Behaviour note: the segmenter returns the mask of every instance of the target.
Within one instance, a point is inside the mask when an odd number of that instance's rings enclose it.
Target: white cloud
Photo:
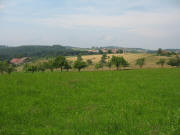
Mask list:
[[[121,16],[105,16],[101,15],[97,16],[85,15],[61,15],[54,17],[50,18],[40,19],[41,23],[47,24],[53,26],[68,26],[66,27],[75,26],[92,26],[111,27],[129,27],[147,25],[155,25],[168,24],[178,20],[180,20],[179,16],[178,18],[179,13],[166,13],[168,14],[160,13],[142,13],[138,12],[134,13],[132,12],[130,12],[126,14]]]
[[[4,5],[0,4],[0,9],[3,9],[4,7]]]
[[[103,37],[103,40],[106,41],[110,41],[114,38],[112,36],[108,35],[107,35]]]
[[[64,4],[61,5],[59,1],[55,6],[54,2],[41,0],[37,1],[38,0],[4,0],[2,4],[0,0],[0,11],[3,11],[3,18],[0,22],[1,31],[0,40],[8,41],[6,43],[22,43],[21,41],[26,44],[33,42],[47,43],[57,41],[66,41],[70,44],[75,44],[84,46],[88,44],[91,45],[95,44],[100,45],[114,44],[115,45],[120,44],[121,46],[130,45],[137,47],[140,45],[150,48],[162,47],[166,45],[172,47],[173,45],[179,48],[180,38],[179,39],[180,31],[180,16],[179,0],[145,0],[116,0],[112,1],[108,0],[76,0],[78,1],[70,0],[62,0]],[[43,33],[45,38],[41,38]],[[22,39],[23,36],[27,38]],[[31,30],[36,32],[30,32]],[[29,32],[29,35],[25,34]]]
[[[90,15],[58,15],[58,16],[41,19],[35,20],[36,23],[38,23],[52,27],[63,27],[67,28],[80,27],[93,27],[118,28],[125,29],[129,32],[136,32],[142,35],[146,36],[155,37],[155,36],[159,37],[168,35],[169,34],[165,32],[167,27],[174,25],[179,25],[180,22],[179,11],[176,10],[172,12],[165,12],[167,13],[161,12],[158,13],[156,12],[145,13],[141,12],[127,12],[126,14],[122,15],[115,16],[95,15],[94,16]]]

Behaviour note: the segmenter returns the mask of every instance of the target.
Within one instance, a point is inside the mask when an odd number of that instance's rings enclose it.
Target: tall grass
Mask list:
[[[180,69],[149,69],[147,70],[115,71],[83,72],[65,72],[61,73],[57,72],[52,73],[48,72],[44,73],[14,73],[11,75],[0,75],[0,135],[180,135]]]

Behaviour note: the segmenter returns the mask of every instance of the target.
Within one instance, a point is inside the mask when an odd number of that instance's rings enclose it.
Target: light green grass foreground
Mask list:
[[[113,71],[89,72],[56,72],[52,73],[48,72],[44,73],[14,73],[11,75],[0,75],[0,135],[180,135],[180,69],[149,69],[147,70]]]

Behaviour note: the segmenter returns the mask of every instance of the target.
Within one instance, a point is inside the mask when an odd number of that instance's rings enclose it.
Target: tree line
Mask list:
[[[93,61],[89,59],[85,61],[83,59],[81,55],[78,55],[76,61],[71,61],[67,60],[65,56],[63,56],[59,55],[53,59],[49,59],[48,61],[44,62],[40,62],[36,64],[34,63],[28,63],[24,64],[23,69],[23,71],[28,72],[43,72],[47,70],[49,70],[52,72],[55,70],[60,70],[61,72],[64,70],[68,71],[73,68],[80,72],[83,69],[89,66],[93,65]],[[104,53],[101,57],[100,61],[94,64],[94,68],[97,70],[100,69],[104,69],[102,68],[107,67],[110,69],[114,66],[116,67],[116,70],[123,69],[121,68],[129,67],[130,64],[128,62],[124,57],[120,56],[112,56],[111,58],[105,54]],[[160,58],[156,64],[160,65],[162,67],[167,63],[168,65],[173,66],[180,67],[180,58],[177,54],[175,58],[172,58],[167,61],[164,59]],[[1,74],[6,73],[10,74],[12,72],[16,71],[15,66],[11,64],[6,61],[0,61],[0,72]],[[136,65],[140,67],[138,68],[143,68],[146,62],[146,58],[140,58],[136,60]]]
[[[64,70],[68,71],[73,68],[78,70],[79,72],[83,69],[89,66],[93,65],[93,64],[92,60],[88,59],[87,61],[84,61],[81,55],[78,55],[76,61],[73,62],[68,60],[63,56],[58,56],[54,59],[49,60],[46,62],[44,62],[36,64],[25,64],[24,69],[25,72],[37,72],[42,71],[49,70],[53,72],[55,70],[60,69],[61,73]],[[124,57],[120,56],[112,56],[112,58],[111,58],[105,54],[103,54],[99,62],[95,63],[94,67],[96,70],[101,69],[105,68],[103,67],[108,67],[110,70],[114,65],[116,68],[116,70],[123,69],[121,68],[129,67],[130,65],[126,59]],[[160,65],[162,67],[167,63],[168,65],[173,66],[179,67],[180,65],[180,58],[178,55],[174,58],[169,59],[169,61],[165,61],[167,60],[165,59],[160,58],[156,64]],[[140,58],[136,60],[136,65],[140,67],[138,68],[143,68],[146,62],[146,58]]]
[[[84,54],[82,55],[88,54],[88,51],[82,50],[75,50],[71,47],[62,46],[60,45],[46,46],[32,45],[34,46],[31,45],[27,46],[23,46],[13,47],[9,47],[3,46],[5,47],[0,47],[0,60],[9,60],[13,58],[18,58],[27,57],[38,58],[43,57],[41,58],[48,57],[55,57],[60,55],[67,56],[75,56],[79,54]]]
[[[38,45],[34,46],[30,45],[28,46],[24,46],[12,47],[0,46],[0,60],[9,60],[13,58],[31,57],[33,58],[48,57],[55,57],[60,55],[65,56],[75,56],[79,54],[86,55],[96,54],[98,53],[88,52],[85,48],[84,50],[79,48],[80,49],[73,49],[73,47],[63,46],[59,45],[47,46],[40,46]],[[123,53],[123,51],[122,49],[118,49],[117,53]],[[100,49],[98,54],[103,54],[103,51]],[[109,49],[107,53],[111,54],[112,52],[113,51]]]

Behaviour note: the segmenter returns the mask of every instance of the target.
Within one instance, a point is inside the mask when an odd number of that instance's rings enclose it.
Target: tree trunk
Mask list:
[[[62,66],[61,68],[61,73],[62,71]]]

